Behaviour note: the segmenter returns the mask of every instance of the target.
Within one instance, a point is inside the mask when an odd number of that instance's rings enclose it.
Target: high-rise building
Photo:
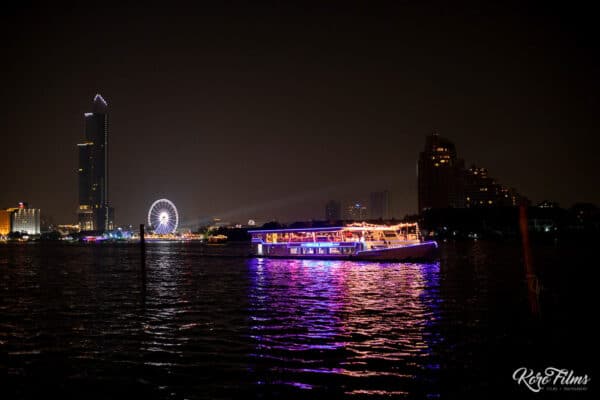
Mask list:
[[[328,221],[337,221],[341,220],[341,204],[339,201],[331,200],[326,203],[325,208],[325,219]]]
[[[29,208],[27,203],[20,202],[18,208],[14,209],[10,209],[11,214],[11,231],[13,232],[26,233],[30,235],[36,235],[40,234],[40,209]]]
[[[498,204],[494,204],[497,199],[499,190],[500,188],[492,178],[488,176],[488,172],[486,168],[481,168],[473,165],[465,171],[465,206],[469,208],[476,207],[485,207],[497,205]]]
[[[101,95],[97,94],[93,99],[92,112],[84,113],[85,123],[85,142],[78,144],[79,158],[78,178],[79,192],[78,222],[82,230],[108,230],[113,229],[114,210],[109,206],[108,185],[108,105]]]
[[[0,235],[6,235],[11,232],[11,218],[12,212],[11,212],[7,210],[0,210]]]
[[[427,136],[424,151],[420,153],[418,164],[418,202],[419,212],[431,208],[460,208],[465,206],[464,201],[464,184],[463,179],[464,161],[457,157],[455,146],[452,142],[435,133]]]
[[[521,202],[526,201],[514,188],[509,188],[499,184],[493,178],[488,175],[487,169],[473,165],[464,171],[464,177],[465,187],[464,185],[465,206],[468,208],[495,207],[499,206],[504,207],[518,206]]]
[[[364,202],[357,200],[345,202],[343,209],[343,217],[345,220],[362,221],[366,220],[368,217],[367,208]]]
[[[463,160],[458,158],[454,144],[447,139],[443,138],[436,134],[427,136],[425,150],[420,153],[418,164],[418,194],[419,212],[432,208],[446,208],[505,207],[516,206],[529,201],[513,188],[509,188],[499,184],[496,180],[489,176],[487,169],[473,165],[469,168],[465,169]]]
[[[385,190],[380,192],[371,192],[370,195],[369,211],[370,219],[382,219],[386,220],[391,218],[390,205],[390,195],[389,191]]]

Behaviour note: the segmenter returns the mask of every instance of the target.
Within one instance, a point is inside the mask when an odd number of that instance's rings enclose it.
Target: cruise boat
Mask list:
[[[256,257],[291,258],[345,259],[364,260],[392,261],[405,260],[427,260],[435,257],[438,244],[434,241],[422,241],[417,223],[404,223],[393,225],[378,225],[363,223],[354,223],[345,226],[337,227],[260,230],[250,230]]]

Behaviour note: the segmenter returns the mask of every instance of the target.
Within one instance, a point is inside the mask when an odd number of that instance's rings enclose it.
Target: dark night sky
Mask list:
[[[142,223],[152,201],[163,196],[175,202],[185,223],[207,215],[243,221],[250,216],[286,220],[322,218],[324,202],[330,198],[364,198],[368,191],[390,189],[393,195],[396,216],[416,212],[416,161],[426,135],[435,130],[454,141],[461,158],[488,168],[492,176],[535,200],[552,199],[567,207],[578,200],[600,203],[598,175],[598,61],[591,9],[565,10],[545,5],[440,7],[426,1],[410,7],[406,2],[394,7],[362,8],[254,7],[186,8],[119,9],[95,3],[95,8],[68,9],[27,7],[3,10],[0,30],[3,36],[1,145],[3,162],[0,205],[6,207],[25,199],[61,224],[77,221],[77,144],[83,137],[83,113],[90,110],[94,94],[101,93],[110,106],[110,195],[118,224]]]

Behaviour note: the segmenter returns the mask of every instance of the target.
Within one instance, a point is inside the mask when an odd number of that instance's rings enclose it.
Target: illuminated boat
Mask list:
[[[436,241],[421,241],[418,223],[403,223],[395,225],[376,225],[364,223],[355,223],[340,227],[258,230],[250,231],[256,257],[291,258],[345,259],[391,261],[402,260],[427,260],[435,258],[437,247]]]
[[[209,244],[223,244],[227,241],[228,237],[225,235],[220,234],[218,235],[213,235],[208,237],[208,240],[207,240]]]

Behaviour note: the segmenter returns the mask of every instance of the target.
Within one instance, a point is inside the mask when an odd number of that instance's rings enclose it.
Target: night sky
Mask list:
[[[369,191],[389,189],[392,193],[396,217],[417,212],[416,161],[428,134],[435,131],[455,142],[460,158],[486,168],[501,183],[515,188],[534,201],[553,200],[567,207],[578,201],[600,203],[598,172],[598,62],[593,13],[585,9],[566,10],[540,2],[535,5],[449,7],[421,1],[419,6],[376,6],[371,1],[358,8],[230,5],[219,8],[112,8],[95,1],[93,8],[68,9],[28,7],[3,9],[0,23],[3,40],[1,105],[2,157],[0,206],[8,207],[23,199],[60,223],[76,223],[77,191],[77,143],[83,139],[84,112],[90,111],[93,97],[98,92],[109,102],[110,201],[116,209],[116,224],[141,224],[152,201],[165,196],[177,204],[184,225],[210,215],[244,222],[250,217],[288,221],[323,217],[326,199],[368,198]]]

